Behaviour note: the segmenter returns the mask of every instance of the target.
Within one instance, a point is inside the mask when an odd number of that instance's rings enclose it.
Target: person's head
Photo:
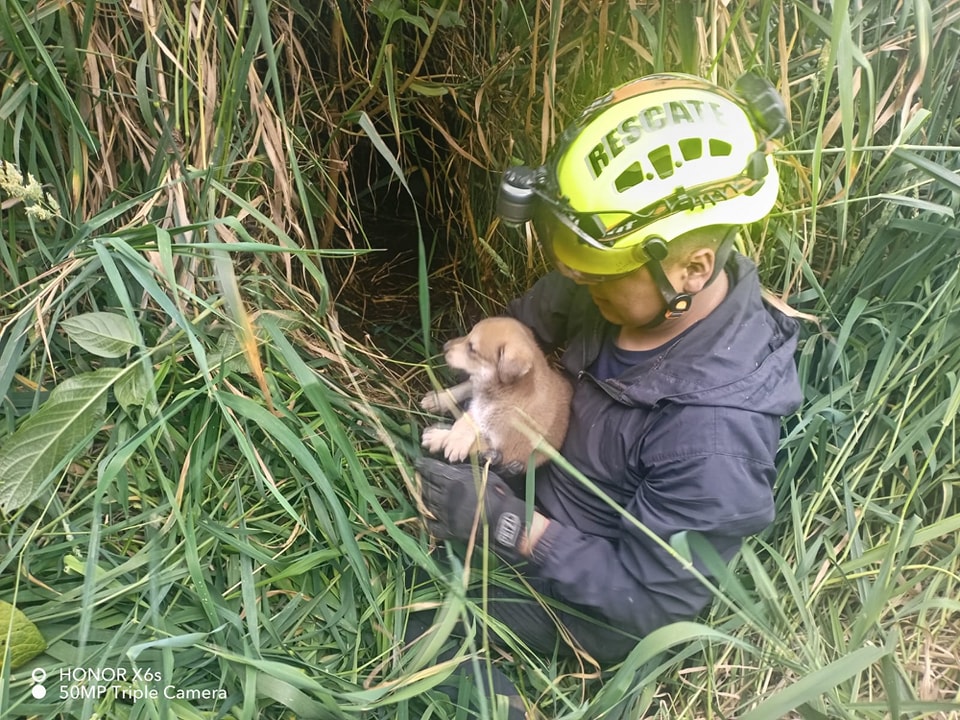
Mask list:
[[[703,237],[705,228],[724,226],[732,230],[722,234],[731,241],[737,226],[765,218],[776,201],[779,180],[776,169],[767,152],[769,139],[787,127],[782,101],[767,81],[751,74],[738,81],[736,94],[690,75],[667,73],[640,78],[619,87],[592,103],[562,136],[544,166],[537,168],[512,168],[504,173],[499,211],[507,222],[533,221],[539,240],[559,270],[580,283],[609,282],[644,267],[653,275],[668,307],[677,295],[665,280],[661,264],[679,253],[670,248],[682,238]],[[713,254],[726,254],[722,236]],[[680,298],[679,313],[689,306],[689,298]]]
[[[709,286],[720,271],[728,254],[730,233],[735,233],[736,228],[728,226],[711,226],[692,230],[674,239],[668,246],[667,254],[658,264],[659,269],[669,286],[665,292],[647,264],[622,275],[610,276],[587,283],[590,294],[604,317],[614,324],[632,328],[657,326],[664,317],[664,293],[672,292],[674,305],[688,303],[677,315],[688,310],[693,297]]]

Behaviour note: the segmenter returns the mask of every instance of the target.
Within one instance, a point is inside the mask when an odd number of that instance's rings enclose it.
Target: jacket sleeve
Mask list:
[[[710,437],[710,425],[694,426],[687,441],[670,445],[669,453],[646,457],[642,467],[628,469],[626,473],[635,475],[636,489],[625,510],[652,534],[668,544],[674,534],[689,529],[702,532],[727,562],[734,556],[744,538],[771,523],[774,509],[771,487],[775,473],[772,458],[758,442],[776,425],[774,418],[758,416],[752,426],[760,434],[744,445],[734,445],[734,437]],[[711,601],[712,593],[687,567],[633,522],[621,515],[609,535],[590,534],[553,519],[534,549],[531,561],[538,574],[552,582],[558,596],[602,615],[616,625],[644,634],[675,620],[694,617]],[[698,571],[707,574],[702,562],[694,561]],[[741,425],[736,431],[741,435],[752,428]],[[669,433],[672,422],[659,429]],[[704,415],[716,409],[702,408]],[[721,434],[727,425],[719,423]]]
[[[533,330],[538,340],[548,352],[564,344],[569,336],[571,313],[578,296],[577,285],[554,270],[540,278],[528,292],[508,304],[507,314],[521,321]]]

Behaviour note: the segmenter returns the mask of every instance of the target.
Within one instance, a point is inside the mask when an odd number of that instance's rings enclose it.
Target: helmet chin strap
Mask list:
[[[662,324],[665,320],[680,317],[692,306],[693,295],[688,293],[678,293],[664,272],[661,261],[666,258],[668,251],[666,243],[662,238],[656,236],[646,240],[642,247],[650,259],[646,265],[656,285],[665,305],[664,311],[649,322],[640,328],[645,330],[654,328]]]
[[[714,268],[711,276],[704,287],[709,286],[719,275],[725,267],[731,255],[740,226],[729,226],[729,227],[715,254]]]
[[[667,244],[662,238],[654,236],[644,242],[643,249],[650,259],[646,265],[664,302],[665,310],[640,328],[644,330],[656,328],[666,320],[680,317],[692,307],[694,294],[690,293],[677,292],[664,271],[661,262],[668,254]],[[731,226],[716,250],[713,272],[704,287],[709,285],[718,277],[729,257],[737,234],[738,226]]]

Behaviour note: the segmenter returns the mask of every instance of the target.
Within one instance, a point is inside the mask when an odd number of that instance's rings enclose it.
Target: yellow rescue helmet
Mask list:
[[[743,77],[730,92],[698,77],[676,73],[649,75],[620,86],[592,103],[560,139],[545,166],[536,169],[514,168],[504,174],[500,205],[517,216],[513,220],[533,219],[539,238],[553,260],[570,275],[589,281],[632,272],[652,259],[647,249],[654,238],[659,248],[689,231],[713,225],[737,226],[758,221],[771,212],[779,192],[777,169],[768,153],[768,140],[786,129],[786,113],[781,99],[769,82],[752,74]],[[530,196],[526,219],[519,211]]]

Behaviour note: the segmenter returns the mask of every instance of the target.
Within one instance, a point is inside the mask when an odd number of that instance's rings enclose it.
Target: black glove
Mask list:
[[[452,465],[430,458],[418,458],[415,465],[422,478],[422,501],[435,518],[424,518],[431,533],[439,539],[467,540],[471,536],[478,503],[478,483],[482,483],[483,471],[466,464]],[[483,517],[492,529],[491,539],[496,552],[507,560],[518,560],[520,556],[517,546],[525,535],[525,502],[516,496],[499,476],[488,471],[483,497]]]

